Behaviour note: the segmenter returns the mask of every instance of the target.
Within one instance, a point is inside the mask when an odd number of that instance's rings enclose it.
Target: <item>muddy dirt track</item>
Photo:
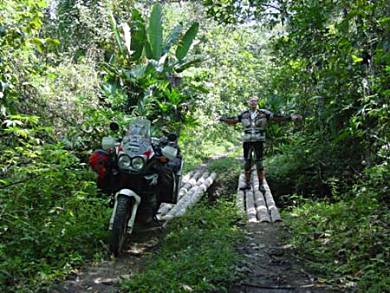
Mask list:
[[[64,282],[56,285],[47,292],[59,293],[94,292],[108,293],[120,292],[119,283],[124,280],[131,278],[133,274],[138,272],[144,265],[146,254],[155,252],[159,248],[159,243],[164,234],[162,230],[134,234],[123,253],[120,257],[105,260],[102,262],[87,265],[83,268],[76,272]]]
[[[316,277],[305,271],[304,265],[294,253],[293,248],[285,243],[288,233],[283,222],[269,223],[256,222],[243,225],[245,232],[245,241],[237,248],[243,259],[236,269],[237,282],[227,290],[232,293],[249,293],[262,292],[266,293],[315,292],[342,292],[329,289],[318,283]],[[164,236],[164,229],[159,229],[155,231],[133,234],[125,252],[119,257],[106,260],[102,262],[88,265],[76,272],[63,283],[55,285],[49,292],[62,293],[101,292],[106,293],[121,292],[119,285],[122,280],[129,279],[143,268],[148,255],[158,252],[160,242]],[[217,185],[231,188],[231,182],[217,182]],[[211,188],[216,195],[229,192],[228,191]],[[236,191],[229,191],[232,195]]]

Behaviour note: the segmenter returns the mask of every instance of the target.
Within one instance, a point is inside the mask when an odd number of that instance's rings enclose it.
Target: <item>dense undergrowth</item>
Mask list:
[[[386,164],[367,170],[365,180],[355,184],[350,191],[340,194],[334,193],[331,200],[316,200],[295,196],[290,201],[290,205],[294,200],[296,204],[283,213],[287,223],[291,229],[291,242],[297,249],[308,266],[318,276],[320,281],[332,286],[339,286],[344,290],[357,289],[361,292],[385,292],[390,286],[389,270],[387,265],[390,260],[390,246],[388,240],[390,233],[390,219],[388,211],[388,184],[390,177],[390,169]]]
[[[72,271],[76,267],[91,259],[100,259],[105,253],[103,244],[107,239],[106,225],[109,214],[106,199],[99,196],[95,186],[94,175],[77,161],[78,159],[66,152],[55,148],[54,150],[62,160],[57,162],[43,160],[33,166],[35,172],[30,174],[24,169],[26,178],[21,182],[0,190],[1,212],[0,236],[2,240],[0,247],[0,291],[5,292],[35,292],[39,289],[50,285],[55,279],[61,279]]]
[[[153,120],[158,134],[181,130],[180,142],[187,161],[186,172],[217,152],[224,152],[237,142],[239,132],[218,123],[218,117],[238,114],[245,106],[245,99],[254,94],[263,98],[260,106],[282,114],[301,113],[305,119],[300,125],[268,126],[268,178],[280,204],[292,207],[289,223],[293,229],[295,246],[313,256],[313,267],[323,267],[327,279],[335,281],[341,278],[357,283],[362,290],[381,290],[387,285],[385,268],[388,261],[388,209],[389,155],[390,5],[388,0],[369,1],[353,0],[252,1],[247,5],[237,5],[233,0],[174,3],[151,7],[146,0],[136,4],[128,0],[86,1],[0,0],[0,238],[0,290],[32,291],[56,278],[60,278],[75,266],[102,253],[108,212],[93,183],[93,175],[81,164],[106,133],[109,121],[115,120],[125,127],[125,118],[143,115]],[[226,163],[215,163],[214,168],[222,171]],[[215,146],[222,141],[227,141],[223,147]],[[219,195],[226,197],[226,189]],[[224,24],[212,21],[210,16]]]
[[[233,152],[226,157],[208,162],[208,168],[209,172],[217,172],[218,177],[203,200],[183,216],[175,219],[170,223],[163,239],[159,250],[150,256],[142,272],[136,275],[129,281],[123,282],[122,287],[130,292],[181,292],[185,291],[202,292],[226,292],[237,277],[234,269],[239,260],[239,256],[236,249],[237,245],[243,238],[243,232],[239,225],[244,222],[235,205],[233,192],[237,189],[237,180],[240,170],[240,165]],[[203,150],[207,153],[216,154],[230,145],[226,144],[212,147]],[[194,163],[193,159],[188,158],[190,162]]]
[[[235,248],[242,237],[242,233],[238,225],[240,217],[233,203],[225,200],[221,200],[210,206],[205,200],[184,216],[173,220],[170,224],[165,238],[157,255],[151,256],[149,262],[142,273],[136,275],[129,281],[123,283],[122,287],[130,292],[182,292],[186,291],[197,292],[226,292],[236,276],[234,268],[240,258]]]

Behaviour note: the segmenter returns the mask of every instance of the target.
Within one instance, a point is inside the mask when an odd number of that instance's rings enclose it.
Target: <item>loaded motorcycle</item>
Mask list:
[[[114,205],[108,229],[112,231],[110,250],[116,257],[121,253],[127,235],[131,234],[135,225],[147,226],[152,224],[161,203],[176,203],[182,175],[183,162],[177,142],[178,138],[176,134],[172,134],[159,138],[151,137],[151,122],[144,118],[137,118],[129,125],[126,135],[122,138],[104,137],[102,141],[102,149],[93,152],[89,159],[89,164],[98,175],[97,184],[102,191],[112,197],[114,201]],[[119,131],[119,126],[115,123],[111,123],[110,128],[114,131]]]

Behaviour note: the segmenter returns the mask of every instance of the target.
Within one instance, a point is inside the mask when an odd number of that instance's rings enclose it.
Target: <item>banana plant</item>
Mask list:
[[[159,73],[171,74],[175,72],[181,72],[190,67],[202,61],[199,59],[186,60],[186,57],[199,29],[199,25],[196,21],[189,27],[187,31],[183,32],[183,26],[181,23],[175,26],[169,34],[167,38],[163,41],[162,14],[161,4],[154,4],[148,21],[144,20],[141,13],[136,9],[132,9],[132,16],[130,25],[123,23],[119,25],[116,22],[114,16],[111,16],[112,24],[115,37],[120,53],[127,59],[129,63],[138,64],[137,68],[133,68],[134,72],[129,74],[135,78],[141,78],[140,72],[148,73],[149,70],[154,70]],[[170,51],[175,44],[177,48],[174,55]],[[144,71],[140,69],[140,63],[144,67]]]
[[[166,122],[170,125],[179,124],[183,121],[184,114],[188,109],[187,105],[193,97],[193,89],[185,88],[186,95],[183,91],[183,87],[179,87],[180,79],[177,74],[200,62],[201,59],[189,58],[189,51],[199,30],[199,24],[195,21],[186,30],[182,23],[178,23],[169,33],[165,34],[162,25],[162,9],[160,4],[154,4],[151,10],[150,16],[146,20],[138,9],[131,10],[131,21],[127,23],[117,22],[115,17],[111,14],[111,22],[117,48],[116,53],[104,66],[106,74],[105,82],[114,86],[102,86],[103,95],[115,97],[119,90],[127,100],[124,110],[137,115],[145,115],[155,121]],[[111,89],[115,89],[114,94]],[[188,87],[192,85],[184,85]]]

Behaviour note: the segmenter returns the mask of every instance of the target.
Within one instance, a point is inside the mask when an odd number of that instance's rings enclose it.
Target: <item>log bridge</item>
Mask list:
[[[158,219],[166,221],[169,221],[176,217],[184,215],[184,213],[196,203],[200,200],[207,190],[213,183],[217,176],[216,172],[208,173],[206,166],[201,166],[200,168],[187,174],[183,178],[181,187],[179,191],[178,200],[176,204],[172,204],[164,203],[161,205],[157,215]]]
[[[282,221],[266,179],[264,183],[265,195],[259,191],[259,183],[256,170],[253,170],[251,174],[251,189],[245,190],[239,190],[245,183],[245,178],[244,173],[240,174],[239,178],[236,202],[237,208],[243,213],[247,214],[249,223],[255,223],[266,222],[270,223]],[[157,218],[167,222],[176,217],[184,215],[185,212],[199,201],[218,176],[215,172],[209,173],[206,166],[201,167],[187,174],[183,177],[181,186],[178,197],[178,202],[174,204],[163,203],[158,211]]]
[[[245,183],[245,177],[244,173],[240,174],[239,178],[237,195],[236,202],[237,208],[243,213],[247,214],[249,223],[257,223],[266,222],[266,223],[281,222],[282,221],[277,207],[274,200],[270,189],[268,184],[264,178],[264,183],[265,195],[259,191],[259,182],[256,170],[252,170],[251,177],[251,189],[245,190],[239,190]]]

